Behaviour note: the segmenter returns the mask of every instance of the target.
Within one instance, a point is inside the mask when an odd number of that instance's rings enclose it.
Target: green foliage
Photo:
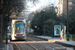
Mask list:
[[[56,20],[58,19],[56,13],[50,10],[49,11],[41,11],[40,13],[36,13],[31,23],[31,26],[34,30],[36,30],[35,28],[35,24],[37,26],[37,30],[39,35],[41,34],[42,35],[44,31],[43,31],[44,29],[43,28],[44,28],[44,21],[45,21],[45,23],[46,25],[45,25],[45,28],[46,28],[45,30],[46,30],[47,33],[52,33],[51,29],[52,29],[52,24],[51,23],[52,23],[52,21],[54,21],[54,19],[52,19],[52,16],[53,16],[53,18],[55,18]],[[45,20],[44,20],[44,17],[45,17]],[[50,22],[50,24],[47,23]],[[40,33],[40,34],[39,33]]]
[[[75,10],[71,10],[69,14],[69,31],[71,34],[75,34]]]
[[[46,33],[50,33],[52,36],[52,24],[56,22],[55,20],[49,19],[45,22],[46,26],[45,24]]]
[[[41,11],[40,13],[36,13],[31,23],[31,26],[35,31],[37,29],[38,34],[40,35],[41,33],[41,36],[44,32],[44,20],[45,22],[45,33],[47,33],[51,35],[52,35],[52,22],[53,24],[56,23],[62,23],[67,26],[67,15],[63,14],[61,16],[57,16],[55,12],[51,10],[47,11]],[[69,23],[69,30],[70,34],[74,34],[75,32],[75,13],[74,15],[75,11],[75,10],[71,10],[68,17]],[[37,26],[37,28],[35,29],[35,26]],[[45,16],[45,21],[44,19]]]
[[[74,15],[75,11],[75,10],[71,10],[70,12],[69,10],[68,22],[69,22],[68,26],[69,24],[69,33],[71,34],[75,34],[75,13]],[[67,15],[62,14],[62,16],[59,16],[59,20],[60,22],[65,24],[67,27]]]
[[[63,16],[59,16],[58,22],[59,20],[61,24],[62,23],[66,24],[67,22],[67,16],[63,14],[61,15]]]
[[[35,14],[35,17],[34,17],[31,23],[31,26],[34,30],[36,25],[37,27],[37,32],[38,30],[41,34],[43,32],[42,28],[43,30],[43,19],[40,13]]]

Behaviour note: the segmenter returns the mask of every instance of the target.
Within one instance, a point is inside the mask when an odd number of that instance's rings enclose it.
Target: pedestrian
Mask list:
[[[63,33],[64,35],[63,31],[64,31],[62,28],[60,36],[61,40],[63,40]]]

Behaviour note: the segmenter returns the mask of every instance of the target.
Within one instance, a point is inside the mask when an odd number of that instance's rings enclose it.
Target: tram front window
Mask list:
[[[15,33],[23,33],[23,26],[24,26],[22,22],[18,22],[18,24],[16,21],[15,26]]]

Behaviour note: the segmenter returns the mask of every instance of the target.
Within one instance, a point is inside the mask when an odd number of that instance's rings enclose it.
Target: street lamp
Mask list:
[[[69,35],[68,24],[68,0],[67,1],[67,41],[69,41]]]
[[[45,13],[44,15],[44,37],[45,35]],[[42,10],[45,11],[45,9]]]
[[[7,28],[6,31],[6,45],[8,42],[7,32]],[[8,18],[6,18],[6,24],[7,22]],[[8,14],[6,14],[6,17],[8,17]],[[6,26],[7,26],[8,25],[6,25]]]
[[[53,21],[52,24],[52,37],[54,37],[53,28]],[[53,19],[53,7],[54,5],[52,3],[52,21]]]
[[[37,32],[37,27],[35,23],[35,30],[36,30],[36,32]],[[37,33],[36,34],[37,34]]]

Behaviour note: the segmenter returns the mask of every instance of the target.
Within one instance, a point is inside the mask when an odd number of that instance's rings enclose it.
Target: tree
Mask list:
[[[53,36],[52,31],[52,24],[56,22],[55,20],[49,19],[45,22],[46,26],[45,24],[46,35],[49,36]]]
[[[75,10],[71,10],[69,14],[69,30],[70,34],[75,34],[75,13],[74,15],[75,11]]]
[[[43,20],[40,13],[36,13],[31,23],[31,26],[34,30],[36,25],[38,30],[41,34],[42,28],[42,21],[43,23],[42,19]],[[40,30],[41,28],[41,32]]]
[[[46,23],[50,20],[50,25],[52,25],[51,22],[58,19],[58,18],[55,12],[50,10],[48,11],[41,11],[40,13],[36,13],[31,23],[31,27],[35,30],[35,24],[37,26],[38,34],[41,34],[42,35],[44,31],[44,19],[45,16],[45,23]],[[51,33],[48,31],[53,28],[47,26],[49,26],[49,24],[46,24],[45,28],[46,26],[47,29],[45,29],[47,31],[45,32]],[[52,19],[53,16],[54,19]],[[47,30],[48,28],[50,29],[48,30]]]
[[[69,33],[71,34],[75,34],[75,28],[74,30],[75,26],[75,13],[74,15],[75,11],[74,9],[73,9],[69,11],[69,17],[68,15],[69,25],[68,23],[69,27]],[[65,24],[67,27],[67,15],[63,14],[61,15],[63,16],[59,16],[59,20],[60,22]]]

